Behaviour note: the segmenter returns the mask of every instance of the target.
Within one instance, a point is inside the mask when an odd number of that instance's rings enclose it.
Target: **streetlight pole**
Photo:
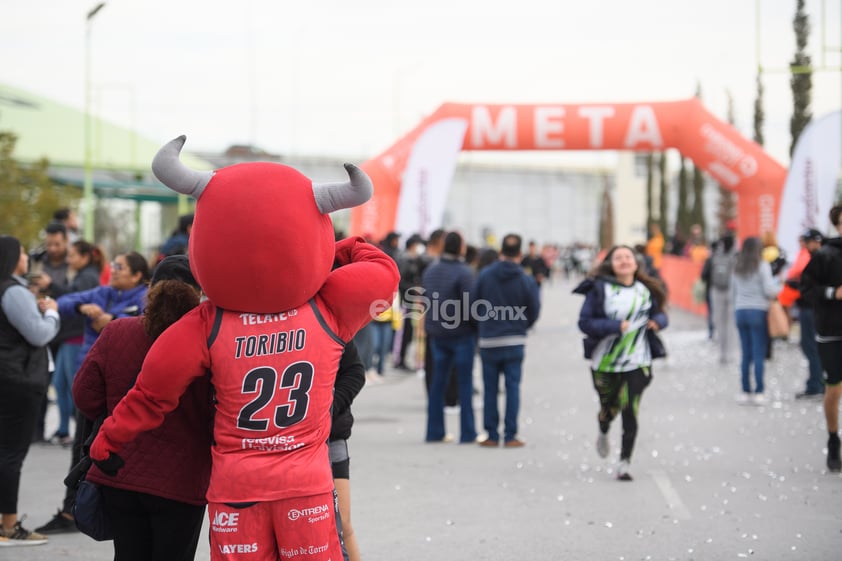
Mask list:
[[[94,242],[94,209],[95,203],[93,189],[92,166],[92,137],[91,104],[92,93],[91,89],[91,27],[93,18],[105,6],[105,2],[100,2],[87,13],[85,35],[85,58],[84,139],[84,171],[83,194],[83,204],[84,238],[90,242]]]

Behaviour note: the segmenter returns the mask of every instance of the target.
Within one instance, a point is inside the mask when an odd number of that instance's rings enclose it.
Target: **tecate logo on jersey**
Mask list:
[[[286,312],[270,314],[240,313],[239,315],[243,325],[259,325],[284,321],[292,317],[297,315],[297,310],[293,309]]]
[[[316,521],[324,519],[328,516],[330,506],[327,504],[317,506],[303,509],[292,509],[288,511],[288,517],[292,522],[301,519],[299,518],[307,517],[309,522],[312,523]]]
[[[219,511],[214,514],[212,525],[212,531],[215,532],[229,533],[238,531],[237,527],[238,523],[239,513],[231,512],[232,513]]]

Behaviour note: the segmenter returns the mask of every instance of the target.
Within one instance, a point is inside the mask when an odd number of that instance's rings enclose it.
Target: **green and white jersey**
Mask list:
[[[646,286],[636,280],[630,287],[608,282],[605,283],[604,307],[607,318],[629,321],[629,328],[622,334],[610,335],[600,340],[592,354],[592,369],[602,372],[625,372],[651,365],[652,361],[650,349],[646,337],[646,327],[653,304],[651,294]]]

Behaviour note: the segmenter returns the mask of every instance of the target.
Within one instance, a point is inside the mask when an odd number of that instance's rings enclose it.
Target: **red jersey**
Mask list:
[[[208,500],[218,502],[264,501],[304,496],[332,491],[332,480],[327,444],[330,428],[330,415],[335,377],[344,344],[327,324],[322,312],[311,302],[296,309],[276,314],[257,314],[221,311],[210,341],[211,380],[217,395],[212,469]]]
[[[160,426],[168,412],[176,408],[183,393],[194,379],[209,374],[217,396],[211,480],[207,498],[209,502],[244,502],[308,496],[330,490],[333,483],[326,444],[329,434],[333,384],[344,344],[372,318],[390,306],[399,278],[395,262],[379,249],[354,237],[336,243],[336,261],[340,266],[330,273],[314,299],[290,311],[266,314],[221,311],[207,300],[168,328],[149,349],[134,387],[128,392],[103,424],[89,452],[93,459],[104,460],[142,432]]]

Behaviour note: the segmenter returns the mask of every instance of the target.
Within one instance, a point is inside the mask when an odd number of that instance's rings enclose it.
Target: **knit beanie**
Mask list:
[[[165,257],[155,268],[152,277],[150,286],[154,286],[157,282],[165,280],[175,280],[183,282],[199,289],[201,288],[191,272],[187,255],[179,254]]]

